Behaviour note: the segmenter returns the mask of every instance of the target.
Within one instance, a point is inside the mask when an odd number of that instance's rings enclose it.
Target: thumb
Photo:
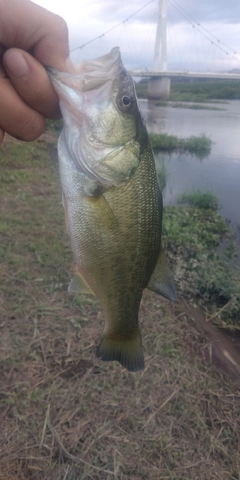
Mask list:
[[[60,113],[58,105],[58,98],[53,88],[47,72],[40,62],[39,62],[28,53],[20,49],[12,48],[6,51],[3,57],[3,62],[7,75],[16,91],[23,101],[34,110],[49,118],[60,118]]]

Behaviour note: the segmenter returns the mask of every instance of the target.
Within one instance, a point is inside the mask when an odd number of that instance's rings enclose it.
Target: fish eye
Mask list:
[[[126,95],[125,94],[122,98],[122,107],[125,109],[130,109],[133,104],[133,99],[130,97]]]
[[[125,106],[128,106],[131,102],[130,98],[126,96],[123,96],[122,101]]]

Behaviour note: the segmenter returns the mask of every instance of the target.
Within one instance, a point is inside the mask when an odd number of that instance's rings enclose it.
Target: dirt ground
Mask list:
[[[140,321],[146,365],[145,371],[134,374],[128,373],[116,363],[103,363],[94,356],[103,328],[103,316],[99,303],[91,296],[72,297],[66,290],[73,270],[71,251],[65,230],[57,168],[55,135],[50,133],[47,141],[43,138],[32,144],[6,141],[0,152],[0,255],[1,259],[0,334],[0,480],[194,480],[240,480],[240,355],[239,351],[240,339],[217,329],[212,322],[207,322],[203,311],[180,297],[175,305],[148,291],[144,292],[140,310]]]
[[[208,346],[208,354],[205,356],[208,363],[213,365],[220,371],[229,375],[240,387],[240,333],[236,332],[232,333],[222,329],[217,328],[214,324],[207,320],[202,309],[195,307],[189,303],[186,299],[182,298],[181,308],[185,308],[186,313],[191,315],[194,321],[195,326],[200,333],[206,339]]]

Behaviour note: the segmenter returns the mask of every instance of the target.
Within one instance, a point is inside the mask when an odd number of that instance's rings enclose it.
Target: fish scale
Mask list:
[[[146,287],[172,300],[176,298],[175,288],[161,245],[162,209],[162,197],[158,183],[153,154],[147,132],[138,108],[134,84],[122,65],[119,49],[115,48],[107,55],[88,64],[88,84],[92,87],[88,92],[84,79],[86,63],[76,66],[76,74],[66,74],[51,70],[50,75],[55,89],[59,96],[65,126],[60,136],[58,148],[60,172],[67,228],[76,264],[76,272],[69,286],[69,291],[77,293],[94,293],[103,306],[105,317],[105,326],[101,342],[97,350],[97,356],[103,360],[117,360],[130,371],[137,371],[144,368],[144,361],[140,330],[138,324],[138,313],[143,290]],[[106,92],[104,88],[104,74],[106,78]],[[78,105],[74,104],[77,91]],[[92,83],[89,79],[92,74]],[[75,89],[72,93],[70,87]]]

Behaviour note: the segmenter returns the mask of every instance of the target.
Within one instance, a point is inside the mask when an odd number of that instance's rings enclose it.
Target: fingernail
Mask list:
[[[27,75],[29,71],[28,65],[23,55],[19,52],[11,50],[12,51],[7,51],[4,56],[4,62],[5,68],[9,71],[11,75],[17,77],[15,78],[20,78]]]

